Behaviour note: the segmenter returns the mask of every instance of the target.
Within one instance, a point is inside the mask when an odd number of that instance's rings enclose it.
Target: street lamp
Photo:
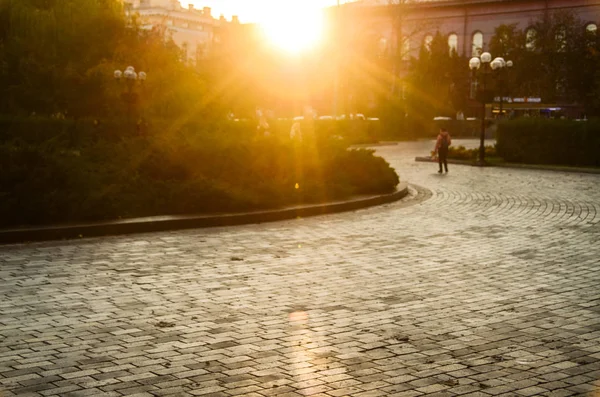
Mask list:
[[[131,113],[133,104],[137,101],[137,97],[133,90],[136,83],[143,84],[147,78],[147,74],[143,71],[136,73],[134,66],[128,66],[125,71],[117,70],[114,71],[114,78],[119,82],[123,79],[125,82],[127,88],[125,92],[122,93],[122,98],[126,104],[127,108],[127,113],[128,119],[131,119]]]
[[[473,57],[469,62],[469,67],[472,71],[474,77],[478,70],[482,69],[481,73],[482,77],[482,93],[481,97],[482,111],[482,115],[480,137],[479,160],[479,165],[484,165],[485,149],[485,127],[486,105],[485,93],[486,87],[486,77],[489,72],[488,68],[492,58],[491,53],[485,52],[478,57]]]
[[[499,74],[504,70],[508,71],[513,66],[513,62],[509,60],[510,61],[505,61],[502,57],[498,57],[490,64],[491,68]],[[501,118],[503,114],[503,107],[504,85],[500,78],[500,99],[499,114]]]
[[[510,68],[514,65],[512,61],[506,61],[502,58],[498,57],[492,60],[492,55],[488,52],[484,52],[478,57],[471,58],[469,62],[469,68],[471,69],[474,79],[478,71],[480,72],[482,85],[481,96],[482,113],[480,139],[479,156],[479,165],[485,165],[485,145],[486,101],[486,76],[490,73],[490,69],[494,71],[500,71],[506,68]],[[500,106],[500,112],[502,112],[502,95],[501,93]]]

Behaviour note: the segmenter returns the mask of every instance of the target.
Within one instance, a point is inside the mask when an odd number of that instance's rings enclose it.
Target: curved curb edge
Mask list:
[[[9,244],[29,242],[34,242],[91,237],[132,234],[213,227],[263,223],[356,210],[398,201],[408,194],[408,183],[404,182],[399,184],[395,192],[383,195],[365,197],[347,201],[289,208],[278,210],[216,215],[196,216],[168,216],[145,218],[140,218],[101,223],[82,224],[0,230],[0,244]]]

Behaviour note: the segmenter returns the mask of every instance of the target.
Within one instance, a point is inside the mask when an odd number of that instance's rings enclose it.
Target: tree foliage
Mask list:
[[[514,61],[513,69],[498,71],[488,77],[486,95],[490,96],[508,95],[526,97],[541,97],[545,103],[578,104],[584,107],[588,116],[600,116],[600,39],[596,33],[585,29],[585,24],[570,11],[556,11],[531,21],[527,29],[533,29],[536,35],[529,35],[515,24],[497,26],[487,48],[493,56]],[[470,75],[468,59],[449,53],[447,39],[438,32],[428,47],[422,46],[419,57],[412,63],[409,77],[410,91],[408,107],[414,109],[411,113],[417,113],[423,118],[429,118],[435,115],[454,116],[459,109],[465,111],[468,106]]]
[[[1,0],[0,11],[0,113],[50,115],[58,113],[76,117],[122,116],[126,108],[121,97],[125,89],[113,80],[113,71],[131,65],[148,73],[149,79],[140,91],[135,105],[139,107],[141,114],[148,112],[160,116],[171,116],[192,111],[203,88],[202,81],[179,61],[179,51],[163,32],[142,30],[135,19],[125,20],[121,2],[117,0]]]
[[[600,93],[600,76],[597,71],[600,70],[600,42],[596,33],[586,31],[584,22],[568,11],[557,11],[543,16],[531,22],[528,28],[533,34],[527,35],[527,31],[518,29],[516,25],[501,25],[495,29],[495,33],[490,42],[490,52],[495,56],[500,56],[513,61],[515,65],[508,83],[510,91],[514,96],[539,96],[547,103],[579,104],[584,106],[588,115],[599,115],[600,109],[597,98]]]
[[[454,116],[457,111],[464,111],[466,107],[468,70],[465,66],[466,59],[460,56],[454,51],[450,52],[446,38],[438,31],[429,46],[424,43],[420,50],[419,58],[414,60],[409,78],[410,88],[408,100],[415,113],[419,113],[428,118],[435,116]]]
[[[246,211],[346,199],[357,194],[380,194],[393,192],[399,181],[397,174],[382,158],[374,156],[372,150],[347,150],[349,141],[330,138],[330,127],[339,128],[345,127],[322,122],[314,134],[303,134],[302,140],[289,140],[289,125],[269,137],[257,136],[254,123],[225,122],[207,129],[205,120],[187,122],[176,131],[170,131],[171,120],[151,123],[143,136],[133,135],[123,123],[110,121],[98,125],[88,120],[63,120],[29,117],[18,120],[0,120],[0,171],[0,228],[69,222],[79,222],[158,215]]]

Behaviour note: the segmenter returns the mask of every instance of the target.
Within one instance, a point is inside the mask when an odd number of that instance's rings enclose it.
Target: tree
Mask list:
[[[5,0],[2,6],[3,27],[5,26],[1,58],[6,66],[0,89],[5,99],[2,103],[4,111],[20,111],[46,113],[70,111],[80,113],[87,104],[84,98],[79,95],[80,90],[87,90],[86,97],[91,99],[98,96],[98,85],[93,76],[85,76],[88,71],[110,56],[115,40],[125,32],[125,24],[122,17],[120,3],[113,1],[82,0],[78,1]]]
[[[457,111],[466,109],[466,91],[468,84],[468,70],[464,65],[468,62],[454,51],[450,52],[446,38],[437,32],[428,48],[424,43],[421,48],[419,58],[413,61],[410,77],[410,106],[415,109],[415,113],[422,113],[425,117],[430,118],[437,115],[454,116]]]
[[[395,96],[402,96],[402,90],[399,89],[399,78],[403,72],[409,70],[411,55],[411,43],[415,41],[415,37],[419,36],[423,31],[434,26],[433,22],[425,23],[420,20],[415,22],[414,20],[410,21],[408,17],[411,11],[410,0],[388,0],[388,14],[391,20],[395,37],[394,50],[391,56],[391,86],[390,93],[392,98]]]
[[[144,88],[139,106],[160,117],[174,117],[193,110],[197,105],[199,96],[204,92],[203,84],[198,77],[179,61],[179,49],[160,31],[149,32],[141,29],[135,18],[130,21],[125,21],[121,0],[0,0],[0,112],[12,114],[30,114],[49,115],[60,113],[75,117],[104,117],[121,115],[124,111],[120,95],[124,90],[113,81],[113,71],[131,65],[148,72],[150,77]]]
[[[521,30],[517,29],[517,24],[504,25],[504,24],[495,28],[494,35],[490,40],[489,47],[491,53],[495,56],[500,56],[506,59],[513,59],[517,60],[518,58],[522,57],[525,46],[525,36]]]
[[[598,114],[599,110],[597,100],[600,84],[598,72],[600,65],[600,44],[596,32],[586,32],[584,22],[568,11],[558,11],[546,14],[530,23],[530,34],[516,29],[516,25],[502,25],[496,28],[494,37],[490,40],[490,50],[494,56],[503,56],[514,61],[515,67],[511,73],[510,90],[516,96],[540,96],[546,103],[578,103],[584,106],[588,114]]]

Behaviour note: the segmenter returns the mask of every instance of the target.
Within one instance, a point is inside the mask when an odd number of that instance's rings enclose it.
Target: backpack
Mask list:
[[[447,151],[449,147],[448,136],[446,135],[447,136],[442,136],[442,138],[440,144],[439,150],[442,150]]]

